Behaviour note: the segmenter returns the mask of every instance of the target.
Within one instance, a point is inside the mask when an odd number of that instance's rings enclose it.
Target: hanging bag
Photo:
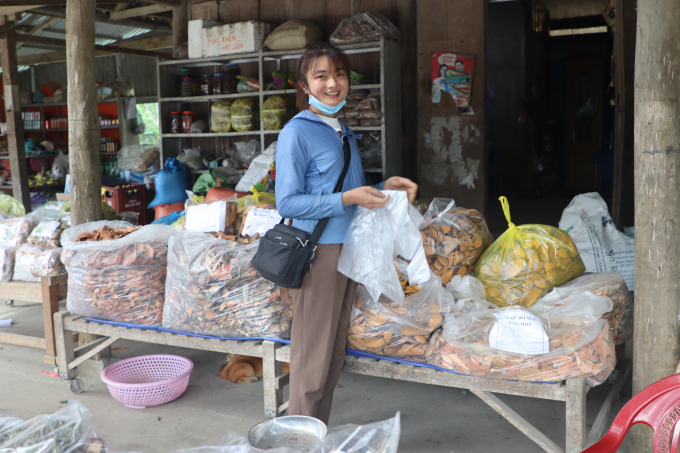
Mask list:
[[[311,234],[283,223],[284,219],[272,229],[267,232],[259,242],[259,247],[250,264],[266,279],[284,288],[299,288],[304,275],[311,266],[318,242],[328,224],[329,218],[325,218],[320,220]],[[346,140],[343,144],[344,156],[344,167],[333,193],[341,191],[350,163],[351,155],[349,144]]]

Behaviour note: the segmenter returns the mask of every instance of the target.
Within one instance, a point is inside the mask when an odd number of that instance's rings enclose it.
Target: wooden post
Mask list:
[[[24,146],[24,134],[23,121],[21,115],[20,96],[14,24],[7,16],[0,16],[0,27],[7,27],[0,38],[0,61],[3,69],[2,76],[4,87],[4,99],[7,127],[7,133],[12,179],[13,196],[23,204],[27,212],[31,212],[30,194],[28,184],[28,172]]]
[[[101,196],[101,178],[99,148],[100,136],[96,93],[94,36],[95,28],[95,0],[70,0],[67,4],[66,30],[68,90],[69,154],[72,202],[72,222],[73,226],[102,219]]]
[[[680,115],[680,85],[675,77],[680,73],[680,27],[680,10],[676,0],[637,0],[637,30],[635,80],[635,186],[635,318],[633,392],[637,394],[647,386],[674,373],[680,357],[679,340],[680,323],[678,319],[680,312],[680,228],[680,129],[678,122]],[[647,428],[633,430],[631,451],[635,453],[652,452],[652,432]]]
[[[616,106],[614,158],[614,170],[612,200],[612,217],[617,228],[622,231],[624,227],[633,226],[634,222],[634,105],[635,51],[635,39],[637,17],[636,6],[636,0],[616,0],[616,30],[614,36],[614,48],[616,72],[615,76]]]
[[[180,58],[180,52],[182,45],[188,41],[188,0],[181,0],[181,5],[173,8],[173,18],[172,22],[173,32],[173,58]]]

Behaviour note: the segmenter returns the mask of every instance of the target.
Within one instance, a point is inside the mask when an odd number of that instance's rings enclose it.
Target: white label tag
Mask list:
[[[493,325],[489,339],[489,345],[493,348],[505,351],[529,355],[549,353],[549,340],[541,321],[537,316],[529,312],[521,311],[507,311],[494,314],[498,321]]]
[[[207,233],[224,231],[226,214],[226,202],[220,202],[208,204],[191,206],[187,209],[186,218],[186,230]]]
[[[42,237],[52,237],[55,232],[61,224],[59,221],[47,221],[45,222],[41,222],[32,232],[33,236]]]
[[[245,222],[241,233],[243,236],[247,235],[251,237],[258,233],[262,236],[280,222],[282,218],[275,209],[252,208],[247,214],[244,221]]]

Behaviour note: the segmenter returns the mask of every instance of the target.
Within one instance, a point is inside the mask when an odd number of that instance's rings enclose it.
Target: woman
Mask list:
[[[334,390],[344,363],[346,339],[357,284],[337,271],[339,255],[356,207],[361,206],[370,209],[384,207],[389,198],[378,189],[407,191],[410,202],[414,201],[418,186],[406,178],[394,177],[374,187],[366,186],[355,134],[337,119],[336,115],[344,105],[349,86],[349,60],[343,52],[327,43],[306,50],[297,65],[297,104],[301,112],[288,122],[279,135],[276,160],[277,175],[276,186],[277,209],[284,218],[292,218],[294,227],[311,233],[319,219],[331,217],[319,242],[311,269],[305,274],[300,288],[291,291],[294,315],[291,336],[289,415],[308,415],[328,423]],[[343,143],[347,139],[351,150],[350,164],[341,192],[333,193],[344,166]]]

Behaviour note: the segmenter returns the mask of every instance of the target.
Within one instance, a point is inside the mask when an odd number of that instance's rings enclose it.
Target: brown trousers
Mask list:
[[[290,383],[288,415],[304,415],[314,417],[327,424],[330,416],[333,394],[344,364],[346,341],[357,283],[336,271],[342,244],[318,244],[312,267],[305,275],[300,287],[291,291],[294,312],[291,335]]]

